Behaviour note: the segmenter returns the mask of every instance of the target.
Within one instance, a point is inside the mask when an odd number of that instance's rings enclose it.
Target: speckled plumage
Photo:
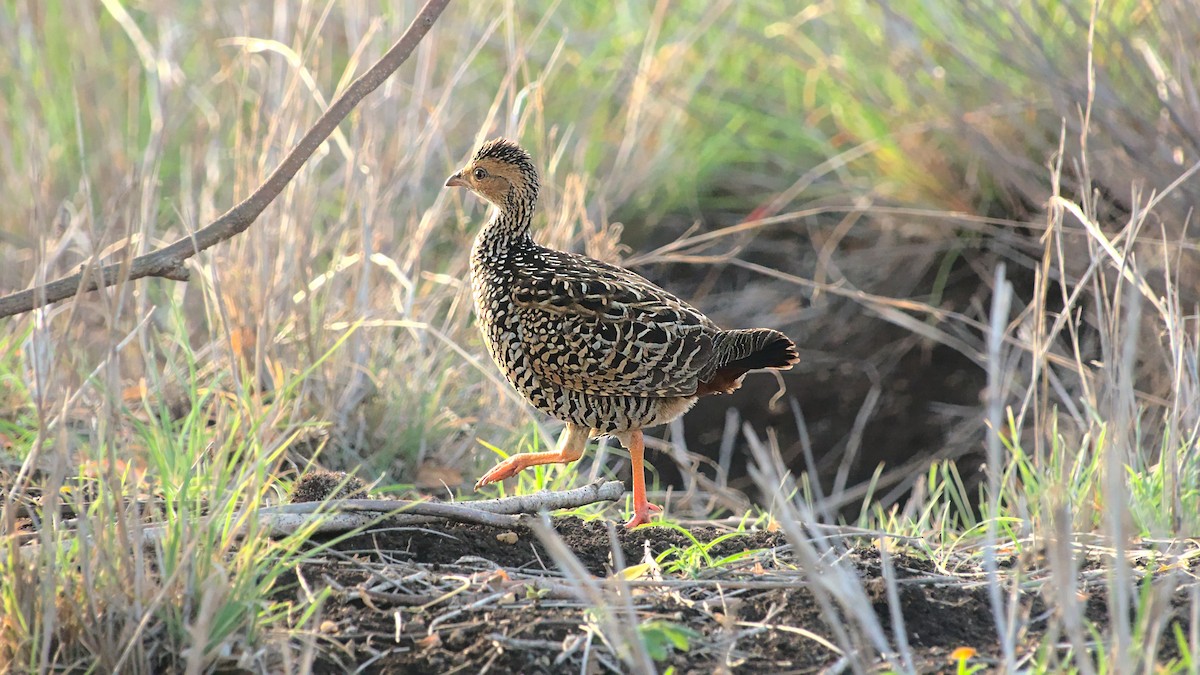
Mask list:
[[[447,180],[447,185],[468,187],[497,207],[475,240],[471,253],[471,284],[479,322],[489,352],[510,383],[535,407],[569,424],[559,453],[542,453],[529,464],[576,459],[589,434],[616,434],[627,446],[636,441],[635,473],[640,472],[641,429],[668,422],[687,411],[701,395],[734,391],[747,371],[756,368],[789,368],[797,359],[794,343],[783,334],[770,329],[724,331],[696,309],[633,272],[580,255],[541,247],[530,238],[530,224],[538,193],[538,175],[527,153],[510,140],[496,139],[483,144],[468,166]],[[512,471],[498,467],[481,479],[480,484],[516,474],[524,465]],[[635,476],[635,502],[641,477]]]

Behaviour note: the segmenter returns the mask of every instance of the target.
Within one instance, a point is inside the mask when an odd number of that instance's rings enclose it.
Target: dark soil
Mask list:
[[[656,665],[661,671],[672,665],[677,673],[799,673],[819,671],[838,662],[835,632],[780,534],[754,532],[723,540],[707,551],[713,560],[742,553],[741,559],[718,566],[671,567],[681,556],[668,554],[657,569],[641,568],[630,597],[617,595],[612,550],[619,550],[625,568],[692,544],[682,533],[665,527],[645,528],[632,533],[598,520],[555,519],[555,530],[598,586],[608,588],[609,609],[596,610],[594,597],[583,598],[555,562],[554,555],[529,528],[502,529],[467,524],[442,524],[375,531],[341,541],[314,561],[302,565],[280,591],[280,597],[330,590],[313,627],[321,637],[316,672],[461,673],[550,673],[581,672],[632,672],[599,636],[638,625],[643,636],[664,625],[688,635],[686,649],[664,648]],[[962,646],[979,650],[975,662],[996,666],[999,650],[988,593],[977,570],[953,578],[921,558],[898,554],[892,556],[904,634],[919,672],[952,671],[951,652]],[[867,600],[894,650],[898,640],[878,550],[865,545],[842,552],[840,560],[857,574]],[[1020,616],[1028,627],[1017,639],[1022,654],[1037,647],[1047,626],[1048,609],[1038,593],[1022,595]],[[1087,604],[1088,618],[1103,625],[1108,612],[1101,593],[1096,592]],[[699,527],[691,534],[704,543],[725,533],[714,527]],[[841,614],[840,627],[858,623]]]
[[[809,289],[730,264],[679,262],[642,266],[635,270],[698,306],[723,327],[768,326],[782,330],[800,346],[800,363],[782,374],[787,396],[771,405],[780,388],[775,377],[752,373],[734,395],[703,397],[682,421],[687,449],[717,462],[728,415],[736,410],[735,430],[744,422],[763,435],[769,428],[778,440],[781,457],[796,476],[805,473],[829,494],[837,475],[850,487],[876,480],[877,497],[886,508],[904,497],[917,471],[874,476],[881,465],[888,469],[940,459],[955,458],[969,494],[974,494],[983,443],[981,396],[987,380],[982,365],[947,346],[922,339],[909,328],[888,321],[859,300],[826,293],[813,297]],[[892,238],[866,221],[839,240],[835,266],[851,287],[886,297],[925,302],[936,296],[938,308],[986,320],[975,313],[989,303],[991,278],[977,271],[994,269],[997,257],[984,247],[958,249],[953,233],[939,227],[926,232],[934,238],[898,247],[883,243]],[[841,227],[840,219],[817,219],[803,226],[779,226],[715,244],[706,254],[735,251],[738,259],[806,279],[818,279],[823,268],[817,254],[829,232]],[[697,222],[695,214],[668,218],[649,231],[626,230],[626,240],[636,251],[649,250],[674,241]],[[739,439],[727,466],[729,486],[761,502],[762,496],[747,470],[752,456]],[[692,468],[678,468],[664,455],[650,453],[663,486],[683,487]],[[737,224],[746,212],[699,214],[704,233]],[[792,401],[802,416],[812,452],[811,462],[806,458]],[[1010,276],[1017,289],[1026,289],[1033,279],[1014,264]],[[861,497],[839,505],[852,518],[861,507]],[[948,250],[955,250],[954,263],[945,268]],[[668,433],[662,428],[647,431],[658,437]]]

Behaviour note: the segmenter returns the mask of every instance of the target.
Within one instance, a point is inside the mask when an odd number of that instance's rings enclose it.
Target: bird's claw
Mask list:
[[[477,492],[482,487],[489,484],[501,481],[516,475],[522,471],[525,467],[513,458],[509,458],[498,464],[488,471],[480,478],[476,482],[474,488]]]
[[[654,504],[645,503],[640,505],[635,505],[634,514],[625,525],[625,529],[632,529],[650,522],[650,513],[655,512],[662,512],[662,507]]]

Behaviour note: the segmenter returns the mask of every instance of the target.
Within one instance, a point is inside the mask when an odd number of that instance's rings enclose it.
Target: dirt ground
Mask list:
[[[344,540],[297,570],[297,576],[280,593],[316,593],[326,588],[329,594],[317,623],[323,642],[317,672],[460,673],[587,673],[630,672],[599,635],[604,619],[561,573],[552,555],[531,530],[460,524],[435,524],[376,531]],[[715,567],[671,567],[681,556],[668,554],[661,565],[635,568],[627,612],[634,611],[643,634],[684,636],[674,648],[668,636],[657,656],[660,672],[673,665],[676,673],[810,673],[835,665],[840,659],[834,636],[781,534],[756,532],[725,539],[708,550],[712,559],[741,554],[738,560]],[[995,665],[999,652],[987,591],[977,570],[957,570],[955,577],[914,556],[896,555],[894,559],[905,634],[919,672],[953,671],[950,653],[961,646],[979,650],[974,663]],[[631,532],[599,522],[559,517],[553,526],[584,568],[598,580],[612,576],[614,547],[629,567],[673,549],[677,554],[691,543],[681,532],[659,526]],[[893,644],[897,644],[877,549],[865,543],[842,554],[859,574],[875,612]],[[1022,598],[1022,614],[1029,617],[1029,630],[1018,639],[1025,654],[1038,646],[1049,614],[1039,594],[1029,593]],[[1088,618],[1103,624],[1108,610],[1099,591],[1088,600]],[[714,527],[699,527],[690,531],[702,543],[726,533]],[[613,618],[630,626],[634,620],[617,608]]]

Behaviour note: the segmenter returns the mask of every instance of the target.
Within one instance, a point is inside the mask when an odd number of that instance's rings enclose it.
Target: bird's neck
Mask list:
[[[494,208],[491,217],[476,238],[475,247],[500,248],[508,248],[514,245],[532,243],[530,231],[534,202],[511,203],[502,208]]]

